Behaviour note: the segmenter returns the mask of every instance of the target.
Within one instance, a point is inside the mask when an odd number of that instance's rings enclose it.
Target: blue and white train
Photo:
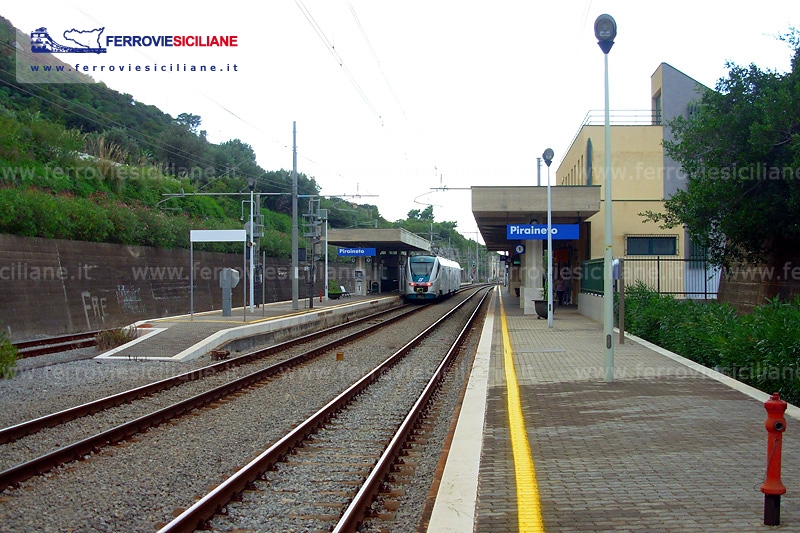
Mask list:
[[[406,269],[406,279],[405,296],[407,300],[434,300],[446,297],[453,294],[460,288],[461,280],[461,268],[459,263],[439,256],[427,255],[415,255],[408,258]]]

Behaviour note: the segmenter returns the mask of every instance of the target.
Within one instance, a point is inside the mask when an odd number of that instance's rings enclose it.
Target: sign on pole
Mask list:
[[[244,244],[243,251],[244,263],[242,273],[246,272],[246,250],[247,232],[243,228],[242,230],[190,230],[190,316],[193,321],[194,309],[194,270],[193,247],[194,242],[241,242]],[[245,291],[243,297],[243,320],[246,321],[246,307],[244,304],[246,301],[246,282],[242,286]]]
[[[507,240],[547,240],[547,224],[545,224],[507,224]],[[553,240],[575,240],[579,239],[579,224],[551,224],[551,234]]]
[[[246,241],[247,235],[247,231],[243,229],[241,230],[190,230],[190,242],[242,242]]]
[[[339,247],[338,250],[338,256],[349,257],[356,257],[360,256],[365,257],[371,257],[376,255],[376,248],[369,248],[355,247],[351,248]]]

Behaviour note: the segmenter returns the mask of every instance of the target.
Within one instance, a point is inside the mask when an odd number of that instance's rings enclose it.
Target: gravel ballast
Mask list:
[[[335,353],[328,354],[249,391],[148,431],[120,445],[106,448],[82,461],[71,463],[0,494],[0,522],[8,533],[36,531],[133,531],[151,532],[172,518],[175,510],[187,507],[310,414],[389,354],[406,342],[444,310],[444,304],[424,310],[387,334],[372,335],[365,340],[344,348],[345,361],[336,361]],[[13,380],[0,383],[0,425],[5,426],[186,371],[204,364],[201,360],[186,364],[143,362],[81,360],[23,371]]]

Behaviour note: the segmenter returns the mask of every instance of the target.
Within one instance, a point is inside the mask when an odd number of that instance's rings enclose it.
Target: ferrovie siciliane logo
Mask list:
[[[72,43],[69,47],[56,42],[49,34],[45,27],[41,27],[31,33],[31,51],[35,53],[106,53],[107,49],[100,44],[101,35],[106,28],[101,28],[90,30],[81,30],[73,29],[65,31],[63,34],[64,39]]]
[[[60,44],[53,39],[45,26],[31,32],[31,51],[38,53],[107,53],[107,47],[163,47],[167,48],[178,47],[238,47],[238,35],[115,35],[102,37],[105,27],[89,30],[79,30],[74,28],[63,32],[63,38],[69,45]]]

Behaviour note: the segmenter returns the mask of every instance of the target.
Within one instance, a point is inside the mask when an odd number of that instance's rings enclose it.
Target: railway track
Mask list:
[[[464,301],[402,347],[360,379],[161,529],[159,533],[191,532],[206,527],[213,531],[238,531],[268,527],[272,530],[330,530],[336,532],[356,531],[363,522],[375,499],[392,473],[402,469],[402,456],[419,431],[432,398],[478,316],[478,312],[489,291],[485,291],[457,336],[444,346],[435,333],[441,325],[466,307],[470,299]],[[426,380],[408,378],[427,366],[435,368]]]
[[[96,338],[100,331],[93,331],[91,332],[81,333],[20,342],[14,344],[18,351],[18,358],[27,358],[89,347],[97,346],[97,342]]]
[[[461,297],[456,297],[436,306],[412,306],[416,312],[397,322],[319,356],[195,408],[190,415],[164,420],[144,433],[135,434],[114,446],[107,446],[108,434],[98,448],[77,457],[80,461],[52,468],[49,472],[13,483],[0,494],[0,522],[11,533],[67,527],[77,530],[152,532],[168,522],[176,509],[189,507],[195,499],[256,456],[265,445],[275,442],[384,359],[408,341]],[[143,398],[101,414],[101,418],[120,412],[136,407],[152,415],[151,402],[162,404],[172,395],[187,396],[186,387],[200,387],[203,394],[207,389],[206,381],[232,381],[226,373],[254,374],[241,366]],[[79,427],[85,431],[95,426],[97,415],[38,432],[35,436],[0,445],[0,459],[15,446],[32,447],[40,441],[48,439],[64,442],[66,431]],[[286,354],[307,351],[307,346],[290,348],[270,357],[286,359]],[[56,508],[52,504],[55,493],[66,505]],[[345,353],[342,362],[335,357],[337,352]],[[316,346],[331,339],[315,340]],[[114,369],[105,365],[96,368]]]
[[[43,429],[56,426],[79,418],[96,414],[105,410],[137,400],[172,388],[186,383],[212,376],[283,351],[294,346],[301,345],[348,328],[359,327],[396,312],[398,309],[390,309],[356,320],[283,342],[233,358],[125,391],[4,428],[0,430],[0,444],[11,442],[26,436],[35,434]],[[397,320],[406,315],[398,315]],[[340,342],[348,342],[345,338]]]
[[[70,408],[0,430],[0,444],[11,442],[36,433],[46,428],[53,427],[148,397],[178,386],[223,374],[229,370],[255,362],[293,347],[305,344],[347,329],[356,330],[294,356],[279,361],[224,383],[157,410],[112,427],[6,469],[0,471],[0,490],[16,485],[25,480],[48,471],[54,467],[98,451],[102,447],[122,441],[171,419],[225,398],[273,376],[283,373],[317,356],[404,318],[419,311],[421,307],[403,306],[404,311],[397,315],[397,309],[391,309],[255,351],[240,356],[91,402]]]

